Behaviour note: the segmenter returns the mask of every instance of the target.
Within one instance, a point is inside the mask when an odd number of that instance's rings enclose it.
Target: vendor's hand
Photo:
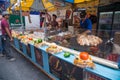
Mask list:
[[[88,30],[84,32],[87,34],[92,33],[90,32],[92,31]]]
[[[83,32],[83,33],[80,34],[82,35],[87,35],[87,32]]]

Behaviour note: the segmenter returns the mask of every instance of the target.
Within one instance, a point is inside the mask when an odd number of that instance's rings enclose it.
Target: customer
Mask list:
[[[81,11],[80,16],[81,20],[80,21],[80,26],[82,30],[81,30],[83,34],[87,34],[91,33],[92,27],[92,23],[90,19],[88,19],[85,11]]]
[[[11,48],[10,50],[11,45],[11,41],[13,41],[12,35],[11,32],[8,20],[9,18],[9,13],[5,11],[2,13],[2,17],[3,16],[1,23],[2,31],[2,39],[3,49],[3,53],[6,55],[7,59],[11,60],[9,61],[13,61],[16,59],[11,56]]]
[[[3,56],[2,51],[3,47],[2,49],[2,34],[1,25],[2,15],[0,13],[0,57],[2,57]]]

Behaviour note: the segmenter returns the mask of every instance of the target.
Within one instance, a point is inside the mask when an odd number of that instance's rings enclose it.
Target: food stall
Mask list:
[[[94,76],[94,79],[92,80],[119,80],[120,76],[120,72],[119,68],[118,63],[117,63],[107,60],[90,55],[86,52],[77,51],[72,49],[61,46],[56,44],[52,42],[52,43],[45,41],[44,40],[45,35],[42,35],[42,32],[45,33],[41,30],[27,31],[27,30],[23,33],[25,34],[21,34],[21,31],[17,31],[15,29],[12,33],[14,38],[14,46],[18,51],[21,51],[22,55],[23,55],[27,58],[33,63],[50,76],[56,80],[86,80],[84,79],[91,80]],[[20,50],[20,44],[21,44],[22,44],[21,48],[23,48]],[[38,38],[38,34],[40,35]],[[27,49],[28,48],[30,49]],[[87,56],[84,56],[85,55]]]
[[[56,30],[48,30],[50,29],[46,27],[46,30],[41,28],[42,29],[35,29],[23,30],[25,31],[18,29],[20,30],[14,30],[13,29],[12,34],[14,38],[14,42],[13,47],[17,50],[24,56],[34,64],[38,67],[45,73],[51,77],[55,80],[119,80],[120,78],[120,67],[119,63],[114,62],[101,58],[100,57],[101,53],[99,53],[98,46],[102,44],[103,40],[99,37],[94,35],[79,35],[76,33],[72,33],[68,31],[64,30],[60,32]],[[42,0],[44,1],[46,0]],[[69,0],[65,0],[67,1]],[[76,1],[78,0],[74,0]],[[90,0],[86,0],[88,1]]]

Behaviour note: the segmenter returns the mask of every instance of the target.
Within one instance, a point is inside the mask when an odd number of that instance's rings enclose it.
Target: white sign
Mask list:
[[[40,28],[40,16],[39,15],[30,15],[30,20],[29,20],[29,17],[28,16],[25,16],[25,27],[26,27],[26,29],[39,29]],[[32,20],[30,21],[30,20]]]

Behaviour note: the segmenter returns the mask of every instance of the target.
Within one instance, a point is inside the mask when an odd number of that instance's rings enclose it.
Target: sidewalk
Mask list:
[[[0,80],[50,80],[47,76],[43,74],[40,70],[33,66],[32,63],[31,63],[27,60],[21,55],[16,51],[13,49],[11,49],[13,53],[11,54],[15,56],[16,60],[17,61],[12,62],[8,61],[5,57],[0,57]]]

